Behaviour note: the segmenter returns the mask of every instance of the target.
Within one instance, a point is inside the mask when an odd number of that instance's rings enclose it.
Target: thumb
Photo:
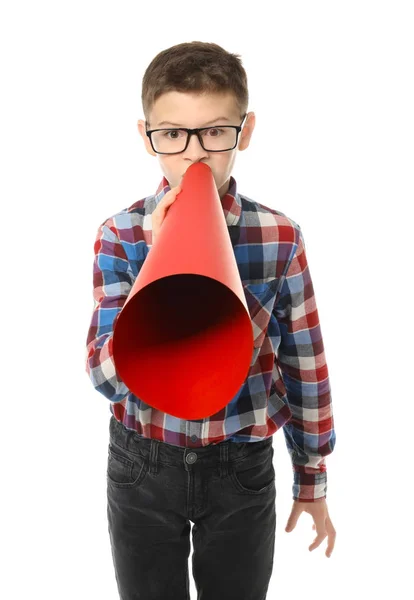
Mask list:
[[[288,532],[292,531],[295,527],[299,516],[292,513],[291,514],[288,519],[287,524],[285,528],[285,531]]]

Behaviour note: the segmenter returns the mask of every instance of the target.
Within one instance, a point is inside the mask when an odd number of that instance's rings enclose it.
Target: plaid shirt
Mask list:
[[[237,192],[235,179],[231,177],[228,191],[221,201],[253,326],[254,350],[249,372],[235,398],[215,415],[199,420],[183,420],[160,411],[146,404],[129,390],[117,374],[112,355],[113,327],[152,244],[152,213],[162,198],[171,188],[164,176],[155,194],[140,200],[104,221],[99,227],[94,245],[93,282],[94,309],[87,337],[86,370],[94,387],[110,401],[110,413],[127,428],[146,438],[153,438],[173,445],[195,448],[227,440],[238,442],[257,442],[269,437],[282,427],[293,470],[293,500],[312,502],[327,496],[327,477],[325,457],[333,451],[336,438],[334,427],[329,378],[317,308],[309,268],[307,262],[303,235],[299,225],[279,211],[264,206]]]

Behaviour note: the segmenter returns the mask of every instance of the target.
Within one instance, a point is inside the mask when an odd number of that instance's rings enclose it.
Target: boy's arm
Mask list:
[[[293,492],[293,499],[299,501],[313,501],[326,497],[327,487],[327,477],[325,457],[333,451],[336,439],[333,417],[330,384],[316,302],[305,250],[303,235],[298,224],[297,242],[281,288],[280,294],[273,311],[278,321],[281,333],[281,342],[275,357],[286,389],[288,402],[292,413],[292,419],[283,426],[286,444],[291,458],[294,475]]]
[[[86,360],[86,370],[95,388],[112,402],[118,402],[125,398],[129,391],[116,372],[112,351],[114,325],[131,290],[134,282],[134,277],[124,249],[113,228],[103,223],[99,228],[94,245],[95,258],[93,264],[93,288],[94,306],[92,318],[87,337]]]

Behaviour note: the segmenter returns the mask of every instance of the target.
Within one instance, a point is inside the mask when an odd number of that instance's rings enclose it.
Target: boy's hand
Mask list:
[[[328,537],[328,544],[325,555],[330,558],[334,548],[336,537],[336,531],[328,513],[326,498],[321,498],[314,502],[306,502],[294,501],[291,513],[284,531],[289,532],[293,530],[298,520],[299,516],[302,512],[306,512],[310,514],[314,520],[313,529],[317,531],[317,536],[309,548],[310,552],[320,545],[325,538]]]
[[[170,189],[161,200],[152,214],[152,245],[154,245],[156,236],[157,236],[171,204],[175,201],[176,197],[182,190],[181,183]]]

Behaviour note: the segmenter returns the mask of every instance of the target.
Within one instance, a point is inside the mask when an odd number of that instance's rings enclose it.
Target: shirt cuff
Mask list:
[[[327,475],[326,466],[324,471],[320,471],[301,465],[293,465],[294,479],[292,490],[294,500],[302,502],[314,502],[326,498],[327,488]]]

